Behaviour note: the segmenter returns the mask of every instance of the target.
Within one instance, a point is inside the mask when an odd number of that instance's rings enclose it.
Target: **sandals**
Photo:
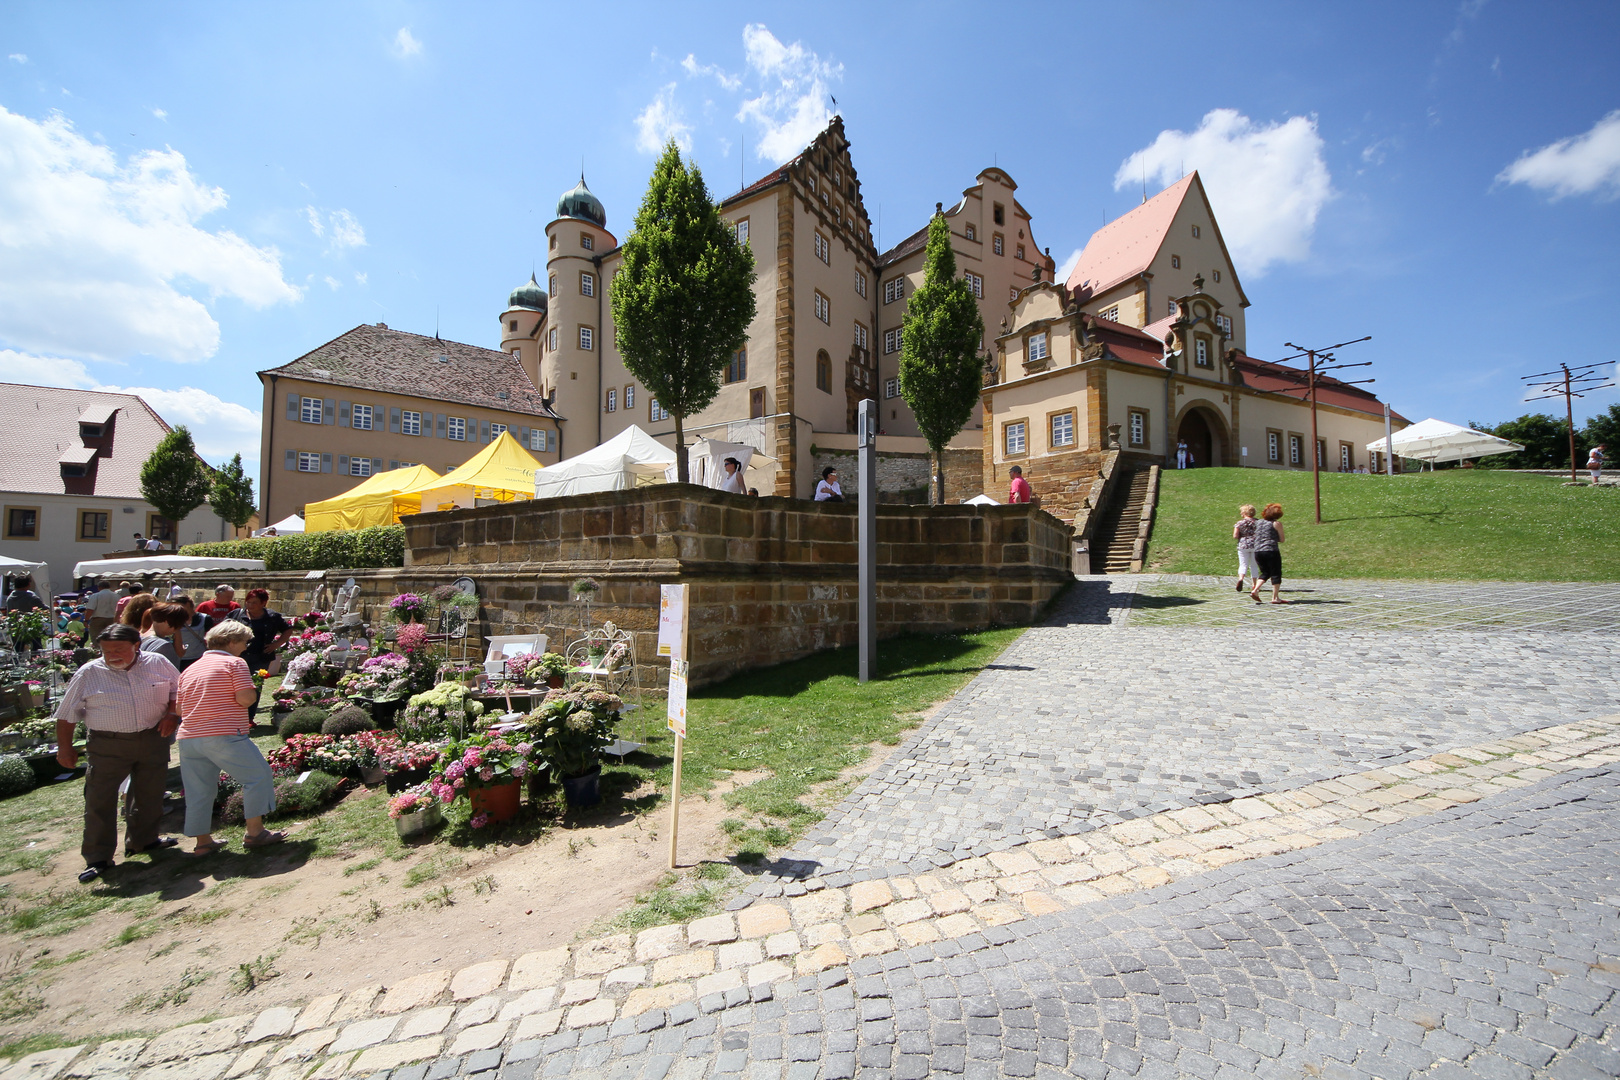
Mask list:
[[[1250,597],[1256,604],[1260,604],[1264,603],[1260,599],[1257,593],[1251,592]]]
[[[243,841],[244,846],[250,848],[256,848],[268,846],[284,841],[286,835],[285,831],[278,831],[264,830],[259,833],[245,837]]]
[[[1291,601],[1279,598],[1271,601],[1272,604],[1290,604]]]
[[[217,840],[205,845],[198,845],[188,854],[200,857],[213,854],[222,850],[227,846],[225,842]]]

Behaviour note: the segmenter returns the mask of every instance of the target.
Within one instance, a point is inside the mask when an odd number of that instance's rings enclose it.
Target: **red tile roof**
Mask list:
[[[1126,214],[1105,225],[1091,236],[1066,284],[1078,300],[1082,301],[1101,293],[1147,270],[1160,248],[1187,193],[1198,177],[1195,171]]]
[[[521,363],[506,352],[389,329],[384,324],[359,326],[282,366],[259,372],[261,380],[270,374],[330,385],[382,391],[537,416],[555,416],[532,383]]]
[[[1233,365],[1243,377],[1244,384],[1254,390],[1274,393],[1295,401],[1308,402],[1308,376],[1305,371],[1237,353]],[[1382,416],[1383,403],[1372,393],[1325,375],[1317,379],[1317,403]],[[1391,415],[1402,424],[1409,422],[1393,410]]]
[[[1112,356],[1123,361],[1153,368],[1161,371],[1165,370],[1163,360],[1163,343],[1142,330],[1128,325],[1092,316],[1086,316],[1093,340],[1105,344]]]
[[[796,156],[793,160],[762,177],[758,180],[735,193],[722,199],[720,205],[724,207],[738,200],[779,183],[786,179],[789,167],[798,161]]]
[[[59,462],[85,459],[89,454],[78,433],[81,414],[96,416],[111,413],[111,453],[96,460],[92,475],[94,496],[141,500],[139,470],[170,427],[137,395],[0,383],[0,491],[36,494],[67,494]]]

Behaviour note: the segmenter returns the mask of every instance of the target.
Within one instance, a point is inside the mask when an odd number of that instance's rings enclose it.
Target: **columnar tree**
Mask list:
[[[214,483],[211,471],[197,454],[191,434],[184,425],[171,431],[162,438],[140,469],[140,486],[143,498],[174,525],[177,539],[180,522],[206,500]]]
[[[936,472],[936,505],[945,504],[943,452],[946,446],[966,425],[983,387],[983,360],[979,353],[984,327],[968,281],[957,278],[948,220],[938,211],[931,221],[926,244],[924,284],[912,295],[904,315],[899,373],[899,391],[916,418],[920,430],[934,456]]]
[[[684,443],[684,419],[712,403],[721,386],[721,371],[734,353],[745,345],[747,329],[755,314],[753,254],[721,216],[696,165],[684,163],[677,145],[671,140],[657,163],[630,235],[622,245],[621,270],[613,277],[610,302],[624,364],[675,421],[678,481],[689,482],[687,449]]]
[[[208,501],[218,515],[237,529],[241,529],[250,519],[255,509],[252,480],[245,475],[239,452],[216,472]]]

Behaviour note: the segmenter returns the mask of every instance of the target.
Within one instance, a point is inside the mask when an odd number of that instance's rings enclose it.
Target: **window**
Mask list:
[[[899,395],[898,382],[898,378],[890,378],[885,381],[884,388],[884,394],[886,399],[893,399]]]
[[[403,411],[401,415],[401,433],[407,435],[418,436],[422,435],[422,413],[415,411]]]
[[[1197,366],[1206,368],[1211,366],[1208,353],[1208,344],[1206,339],[1199,337],[1195,342],[1195,362]]]
[[[830,356],[823,350],[818,352],[816,360],[816,387],[824,392],[831,393],[832,387],[832,366]]]
[[[321,465],[320,454],[315,452],[298,452],[297,459],[297,471],[308,473],[317,473],[321,471]]]
[[[1140,446],[1145,447],[1147,443],[1147,416],[1144,410],[1129,410],[1128,415],[1128,439],[1131,446]]]
[[[147,537],[157,539],[172,546],[175,539],[175,525],[158,513],[149,513],[148,520]]]
[[[549,448],[548,432],[544,429],[534,428],[529,431],[529,450],[539,452],[547,452]]]
[[[1232,332],[1232,325],[1230,317],[1223,315],[1216,315],[1215,320],[1218,329],[1222,331],[1225,335],[1230,336]]]
[[[993,220],[996,225],[1002,225],[1005,223],[1004,218],[1004,208],[1002,204],[997,203],[993,205]]]
[[[509,331],[517,331],[517,320],[509,320]]]
[[[1018,290],[1016,286],[1012,286],[1009,290],[1009,301],[1016,301],[1018,293]]]
[[[1173,299],[1168,302],[1168,314],[1173,317],[1177,314],[1177,304]]]
[[[373,430],[373,411],[372,406],[355,404],[352,408],[351,424],[354,429],[361,430]]]
[[[817,176],[813,173],[808,173],[808,180],[809,186],[813,193],[817,191],[818,185]]]
[[[657,399],[650,399],[649,412],[649,418],[650,422],[656,422],[669,419],[670,413],[661,407]]]
[[[1004,444],[1006,456],[1023,455],[1026,451],[1026,423],[1021,421],[1006,424],[1004,428]]]
[[[735,230],[737,242],[741,246],[749,246],[749,218],[743,218],[736,222]]]
[[[749,418],[763,418],[766,414],[766,390],[762,387],[755,387],[750,390],[749,405]]]
[[[1300,435],[1290,434],[1288,438],[1289,450],[1289,464],[1293,466],[1299,466],[1303,464],[1303,441]]]
[[[855,273],[855,288],[858,295],[864,299],[867,295],[867,279],[865,274],[858,270]]]
[[[854,325],[854,343],[856,347],[865,350],[869,348],[868,329],[862,324],[857,321]]]
[[[1181,261],[1179,255],[1172,255],[1172,268],[1179,269],[1181,265]]]
[[[594,333],[592,327],[581,326],[579,329],[579,348],[583,351],[593,351]]]
[[[549,333],[549,350],[553,352],[557,351],[559,344],[559,328],[553,327]]]
[[[1213,280],[1218,284],[1221,280],[1221,271],[1216,269],[1213,273]]]
[[[39,539],[39,509],[31,507],[7,507],[6,512],[6,538],[11,539]]]
[[[901,350],[903,343],[903,329],[897,328],[886,331],[884,337],[884,354],[891,354]]]
[[[965,278],[969,287],[975,297],[983,299],[983,280],[982,276],[969,272],[965,272]]]
[[[548,281],[548,292],[554,296],[557,294],[557,278],[555,274],[550,274]]]
[[[1191,226],[1192,235],[1195,239],[1200,237],[1200,226],[1196,224]]]
[[[1017,244],[1015,254],[1016,258],[1021,260],[1025,258],[1025,249],[1023,244]]]
[[[582,232],[580,236],[580,245],[583,250],[594,250],[594,239],[592,235],[588,233]]]
[[[1316,467],[1319,469],[1326,467],[1326,445],[1325,440],[1318,439],[1316,442]]]
[[[884,286],[884,303],[887,304],[902,299],[904,295],[904,277],[896,277],[886,282]]]
[[[455,441],[466,441],[466,419],[461,417],[447,417],[446,438]]]
[[[1075,440],[1074,429],[1074,413],[1070,410],[1053,415],[1050,419],[1050,446],[1055,448],[1073,445]]]
[[[993,241],[992,243],[994,254],[1000,256],[1004,255],[1004,239],[1002,235],[998,233],[993,235]]]
[[[1119,307],[1115,305],[1101,312],[1098,317],[1104,320],[1118,322],[1119,320]]]
[[[830,264],[830,245],[826,236],[818,231],[814,233],[814,244],[815,254],[817,258],[827,264]]]
[[[580,289],[581,295],[592,298],[595,294],[595,279],[593,274],[586,272],[581,272],[580,277]]]
[[[1282,433],[1274,430],[1267,430],[1267,461],[1274,463],[1281,463],[1281,449]]]
[[[555,250],[557,247],[557,238],[556,234],[552,234],[549,238],[549,248]]]
[[[606,392],[605,412],[611,412],[617,411],[617,392],[616,388],[609,388]]]
[[[965,226],[965,236],[968,241],[976,241],[976,230],[974,225],[970,223]]]
[[[830,300],[817,290],[814,295],[815,311],[816,318],[825,323],[830,323]]]
[[[627,411],[635,407],[635,384],[626,384],[623,393],[623,403],[624,407]]]
[[[1340,443],[1340,457],[1339,468],[1341,472],[1350,472],[1353,468],[1353,460],[1351,448],[1349,444]]]
[[[349,457],[349,475],[357,477],[369,477],[372,473],[372,460],[367,457]]]
[[[322,399],[307,397],[302,397],[301,401],[299,418],[301,422],[315,424],[322,424]]]
[[[1047,335],[1044,331],[1030,336],[1028,340],[1028,360],[1032,362],[1044,359],[1048,357],[1047,342]]]

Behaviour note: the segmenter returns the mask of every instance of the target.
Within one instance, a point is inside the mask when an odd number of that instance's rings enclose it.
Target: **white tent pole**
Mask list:
[[[1391,411],[1388,403],[1384,403],[1383,409],[1386,432],[1386,476],[1394,476],[1393,461],[1393,444]]]

